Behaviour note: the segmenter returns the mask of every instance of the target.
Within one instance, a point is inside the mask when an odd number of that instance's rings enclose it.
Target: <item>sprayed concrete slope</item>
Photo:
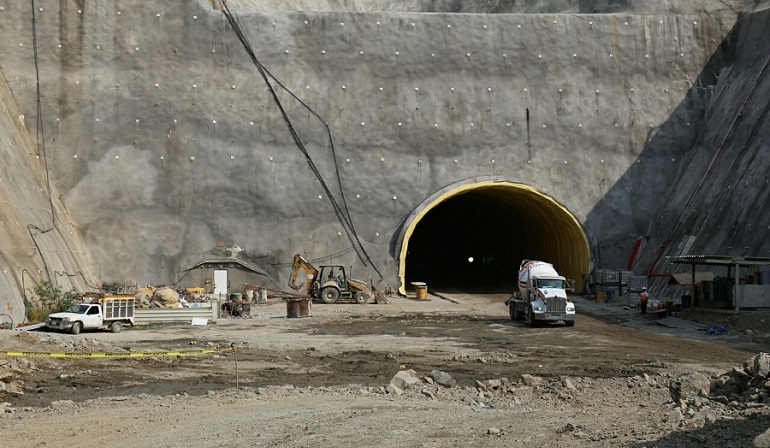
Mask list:
[[[643,235],[649,236],[634,269],[641,272],[688,271],[689,266],[673,266],[665,259],[667,255],[695,255],[770,256],[770,216],[767,212],[769,195],[770,137],[770,102],[770,42],[767,38],[767,30],[770,25],[770,10],[766,7],[753,13],[742,16],[714,54],[677,110],[686,109],[697,111],[690,125],[695,129],[690,141],[679,146],[677,172],[666,180],[670,186]],[[644,154],[653,152],[664,144],[655,136],[647,143]],[[673,124],[671,119],[663,127]]]
[[[25,307],[30,294],[29,289],[42,279],[49,278],[65,289],[75,287],[81,290],[87,288],[86,279],[94,278],[90,272],[72,219],[62,204],[55,188],[48,185],[44,160],[27,128],[26,118],[17,107],[4,79],[0,78],[0,161],[0,256],[0,322],[17,324],[25,321]]]
[[[683,199],[671,189],[674,179],[686,181],[698,144],[718,127],[702,118],[707,107],[738,102],[741,89],[735,82],[726,91],[702,69],[712,66],[730,73],[738,83],[750,83],[751,74],[739,75],[741,53],[753,54],[744,42],[721,43],[738,17],[734,10],[723,6],[701,11],[620,11],[615,14],[574,14],[569,3],[562,14],[474,14],[322,11],[316,12],[235,10],[237,17],[260,61],[285,85],[329,122],[335,140],[335,160],[320,123],[283,90],[277,92],[319,171],[338,202],[341,196],[335,175],[338,169],[353,223],[370,256],[390,286],[399,283],[398,237],[406,217],[438,191],[474,179],[494,179],[532,186],[565,207],[585,230],[597,267],[623,267],[635,238],[666,226],[667,213],[655,221],[665,197],[672,206]],[[271,284],[283,284],[292,255],[299,251],[311,258],[330,256],[342,264],[360,264],[321,186],[293,141],[263,82],[221,12],[203,0],[153,4],[130,0],[92,4],[40,2],[36,17],[46,149],[53,182],[71,213],[93,269],[92,282],[174,283],[182,270],[235,244],[245,249],[240,255],[270,273]],[[0,14],[0,59],[5,77],[29,125],[35,122],[35,90],[30,6],[21,4],[5,5]],[[736,57],[711,59],[720,44]],[[360,277],[377,278],[369,267]]]

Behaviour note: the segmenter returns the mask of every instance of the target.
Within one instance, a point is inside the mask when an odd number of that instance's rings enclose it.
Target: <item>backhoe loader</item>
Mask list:
[[[292,271],[288,286],[297,291],[303,290],[313,299],[329,304],[335,303],[339,300],[353,300],[360,304],[368,303],[373,297],[372,289],[363,281],[349,278],[344,266],[338,265],[321,265],[319,271],[299,254],[295,254]],[[297,284],[300,269],[305,272],[305,283]]]

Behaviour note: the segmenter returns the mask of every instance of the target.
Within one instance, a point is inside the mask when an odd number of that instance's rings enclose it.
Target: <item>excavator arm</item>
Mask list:
[[[293,289],[298,291],[302,289],[303,285],[301,284],[297,284],[299,270],[303,269],[306,275],[306,279],[304,285],[306,294],[310,294],[313,281],[315,280],[318,274],[318,270],[307,261],[299,254],[295,254],[293,262],[293,266],[291,276],[288,285]]]

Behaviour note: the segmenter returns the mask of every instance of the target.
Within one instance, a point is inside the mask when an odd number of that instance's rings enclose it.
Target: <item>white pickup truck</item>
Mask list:
[[[76,335],[85,329],[108,329],[115,333],[119,332],[124,325],[134,326],[134,297],[113,297],[101,297],[93,302],[76,304],[69,312],[60,312],[49,315],[45,323],[47,328],[57,330],[64,330]]]

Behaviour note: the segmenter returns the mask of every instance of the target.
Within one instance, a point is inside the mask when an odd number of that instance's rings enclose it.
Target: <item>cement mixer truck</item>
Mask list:
[[[520,265],[518,277],[518,288],[505,303],[509,308],[510,316],[513,321],[525,319],[529,326],[533,327],[542,322],[563,321],[566,326],[574,326],[575,320],[575,306],[571,299],[567,296],[567,292],[573,292],[574,290],[566,278],[558,274],[552,264],[546,262],[533,260],[523,260]]]

